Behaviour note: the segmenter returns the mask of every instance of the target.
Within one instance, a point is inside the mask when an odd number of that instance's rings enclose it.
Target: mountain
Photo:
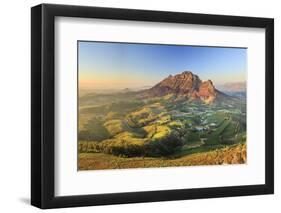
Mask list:
[[[214,86],[211,80],[203,81],[196,75],[189,71],[185,71],[180,74],[174,75],[175,76],[170,75],[166,78],[151,88],[146,90],[142,91],[141,95],[144,97],[155,97],[164,96],[169,94],[173,94],[177,96],[183,96],[189,99],[194,100],[200,100],[206,103],[213,103],[215,100],[227,97],[225,94],[217,90]]]
[[[221,91],[232,92],[245,92],[246,90],[246,82],[228,82],[230,83],[221,84],[223,85],[218,85],[218,87]]]
[[[230,82],[228,83],[227,83],[220,85],[217,86],[219,90],[228,95],[234,97],[241,99],[245,99],[246,97],[246,82]]]

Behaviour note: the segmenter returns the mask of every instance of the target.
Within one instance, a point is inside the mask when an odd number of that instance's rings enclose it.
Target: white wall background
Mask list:
[[[39,212],[40,210],[29,205],[30,189],[30,7],[43,2],[35,0],[23,1],[22,0],[1,1],[0,14],[1,29],[0,36],[1,40],[0,51],[1,56],[0,65],[0,95],[1,99],[0,108],[0,125],[1,133],[0,164],[1,168],[0,183],[0,212]],[[233,212],[276,212],[281,206],[281,146],[279,142],[281,138],[279,133],[281,126],[281,100],[280,87],[281,75],[278,71],[281,67],[279,59],[281,52],[280,38],[281,34],[281,15],[280,11],[281,5],[278,0],[249,1],[241,0],[230,1],[220,0],[192,0],[158,0],[122,0],[118,1],[110,0],[105,1],[99,0],[61,0],[53,1],[45,0],[44,3],[71,4],[76,4],[94,6],[119,7],[141,9],[164,10],[187,12],[218,14],[250,16],[271,17],[275,18],[275,112],[275,187],[275,195],[195,200],[189,201],[180,201],[139,204],[119,205],[50,210],[52,212],[90,212],[94,211],[103,212],[155,212],[170,212],[174,211],[185,212]]]

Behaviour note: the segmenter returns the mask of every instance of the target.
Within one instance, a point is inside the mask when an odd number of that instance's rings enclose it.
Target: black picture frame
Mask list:
[[[176,200],[206,198],[213,198],[233,196],[244,196],[251,195],[270,194],[274,193],[274,20],[270,18],[264,18],[233,16],[200,14],[157,11],[106,8],[98,7],[74,6],[46,4],[42,4],[31,8],[31,204],[42,209],[51,208],[70,207],[113,204],[163,201]],[[57,197],[54,195],[55,183],[54,157],[55,113],[55,105],[54,64],[55,56],[54,52],[55,48],[54,39],[54,21],[57,16],[70,17],[93,18],[154,22],[192,24],[245,27],[260,28],[264,28],[266,33],[265,64],[266,115],[265,160],[265,184],[259,185],[233,186],[206,188],[135,192],[125,193],[61,196]]]

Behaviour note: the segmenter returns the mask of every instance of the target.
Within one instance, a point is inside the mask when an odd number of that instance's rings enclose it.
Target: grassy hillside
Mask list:
[[[177,158],[172,159],[166,158],[154,158],[142,157],[124,158],[106,154],[100,153],[79,153],[79,170],[104,169],[110,169],[133,168],[138,168],[161,167],[184,166],[207,165],[235,164],[241,164],[246,162],[246,144],[239,144],[223,148],[214,150],[200,153],[196,153],[182,156]]]

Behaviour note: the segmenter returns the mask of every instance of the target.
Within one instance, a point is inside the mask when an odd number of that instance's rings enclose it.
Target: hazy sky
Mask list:
[[[211,79],[215,85],[222,84],[228,82],[240,82],[246,80],[247,60],[247,49],[243,48],[227,48],[209,47],[191,46],[169,45],[141,44],[118,43],[98,42],[92,42],[78,41],[78,56],[79,88],[92,89],[110,89],[139,88],[145,86],[152,86],[160,81],[169,75],[174,75],[186,71],[191,71],[199,76],[203,80]]]

